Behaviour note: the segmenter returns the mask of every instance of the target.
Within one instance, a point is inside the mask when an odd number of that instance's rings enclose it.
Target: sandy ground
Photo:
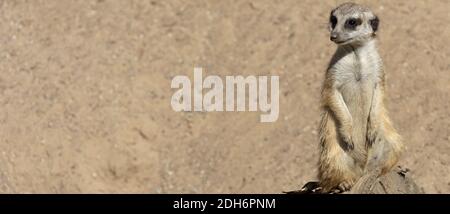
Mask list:
[[[319,93],[325,69],[335,47],[328,39],[327,22],[330,10],[342,1],[244,0],[178,1],[64,0],[8,1],[0,1],[0,191],[4,193],[275,193],[296,189],[307,181],[315,179],[318,151]],[[377,1],[363,1],[376,10],[381,20],[379,43],[387,74],[387,107],[396,126],[405,139],[408,150],[400,164],[412,169],[412,175],[427,193],[450,193],[450,45],[450,0],[422,1]],[[237,112],[194,113],[178,113],[171,110],[170,101],[174,91],[169,86],[175,75],[192,75],[195,65],[205,68],[205,75],[280,75],[280,119],[274,123],[259,123],[259,113]]]

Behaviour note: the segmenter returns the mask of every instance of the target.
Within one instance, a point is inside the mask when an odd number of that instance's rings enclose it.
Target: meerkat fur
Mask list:
[[[330,39],[338,45],[337,49],[329,64],[322,90],[322,116],[319,130],[320,142],[320,152],[318,176],[324,192],[328,192],[336,188],[342,191],[348,191],[362,176],[379,176],[389,171],[397,162],[404,148],[401,137],[393,127],[384,105],[385,89],[385,77],[381,59],[378,53],[376,45],[376,35],[379,23],[378,17],[367,7],[352,3],[344,3],[332,11],[330,15]]]

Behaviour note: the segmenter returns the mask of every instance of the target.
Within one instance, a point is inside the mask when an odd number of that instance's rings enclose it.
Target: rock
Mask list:
[[[418,186],[408,174],[409,170],[398,167],[397,169],[390,172],[382,176],[378,177],[364,176],[359,180],[356,183],[350,191],[346,192],[342,192],[335,190],[328,193],[331,194],[339,193],[350,194],[422,194],[424,193],[423,189]],[[284,193],[291,194],[322,194],[321,189],[318,182],[315,181],[306,183],[301,190],[291,191]]]

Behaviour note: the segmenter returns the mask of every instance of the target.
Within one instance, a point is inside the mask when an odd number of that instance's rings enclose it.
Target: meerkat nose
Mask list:
[[[332,33],[330,36],[330,40],[333,41],[337,39],[337,34],[336,33]]]

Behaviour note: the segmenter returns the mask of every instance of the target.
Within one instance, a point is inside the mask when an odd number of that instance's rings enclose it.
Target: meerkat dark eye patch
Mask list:
[[[362,21],[361,19],[357,18],[349,18],[345,23],[345,28],[355,30],[357,26],[361,25]]]
[[[331,15],[330,18],[330,22],[332,29],[334,29],[337,23],[337,18],[333,15]]]
[[[373,32],[376,32],[378,28],[379,24],[379,20],[378,17],[376,17],[370,20],[370,24],[373,30]]]

